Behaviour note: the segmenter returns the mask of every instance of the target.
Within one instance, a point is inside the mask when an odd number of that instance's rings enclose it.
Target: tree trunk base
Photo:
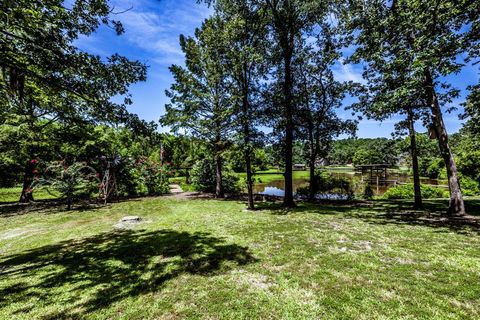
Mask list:
[[[296,208],[297,206],[295,202],[293,201],[291,201],[285,200],[282,205],[283,208],[292,209]]]

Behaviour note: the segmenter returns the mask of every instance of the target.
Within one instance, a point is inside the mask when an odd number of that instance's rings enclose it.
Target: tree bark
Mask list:
[[[292,208],[296,206],[294,201],[293,192],[293,133],[294,129],[293,118],[292,78],[291,66],[292,50],[287,39],[284,39],[284,82],[283,86],[284,102],[285,137],[285,171],[284,175],[285,185],[285,193],[283,206],[287,208]]]
[[[244,129],[244,154],[246,166],[247,184],[248,201],[247,210],[254,210],[255,208],[254,204],[253,187],[252,157],[251,156],[252,151],[250,144],[250,129],[248,113],[249,109],[248,96],[248,91],[244,89],[244,95],[242,105],[244,116],[243,131]]]
[[[313,132],[313,126],[310,122],[308,128],[309,152],[309,180],[310,178],[309,185],[309,200],[311,201],[315,200],[315,196],[317,189],[316,181],[315,176],[315,171],[316,151],[316,147]]]
[[[413,110],[409,107],[407,111],[408,115],[408,126],[410,141],[410,151],[412,159],[412,164],[414,187],[414,209],[422,209],[423,207],[421,192],[420,180],[418,158],[418,153],[416,139],[416,134],[414,124],[414,117]]]
[[[245,153],[246,168],[247,180],[248,203],[247,209],[250,210],[254,210],[255,208],[254,202],[253,187],[253,176],[251,160],[250,148],[246,148]]]
[[[27,203],[31,201],[34,201],[33,194],[33,190],[32,192],[31,188],[34,178],[34,174],[33,170],[35,169],[35,162],[34,164],[31,160],[26,163],[24,173],[23,183],[22,188],[22,192],[20,197],[19,202],[23,203]]]
[[[465,214],[465,208],[462,194],[458,177],[458,174],[456,165],[448,143],[448,134],[445,127],[441,110],[434,86],[433,79],[431,73],[427,68],[424,72],[425,76],[425,87],[427,99],[432,112],[432,126],[436,134],[438,141],[441,155],[446,165],[450,195],[449,207],[447,213],[453,216],[460,216]]]
[[[216,189],[215,194],[216,198],[224,198],[224,194],[222,176],[222,159],[218,150],[216,150],[215,155],[216,176]]]

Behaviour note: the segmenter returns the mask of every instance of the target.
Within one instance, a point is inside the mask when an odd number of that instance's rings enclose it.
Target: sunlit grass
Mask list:
[[[0,188],[0,202],[15,202],[19,200],[22,191],[22,187],[12,187],[10,188]],[[56,199],[60,196],[58,193],[52,190],[49,191],[45,188],[39,188],[34,189],[33,195],[35,200],[44,200]]]
[[[52,319],[75,318],[114,319],[223,319],[392,319],[474,319],[480,317],[480,236],[477,230],[467,226],[447,223],[438,218],[434,210],[444,210],[445,202],[427,201],[429,213],[409,212],[405,202],[377,202],[372,205],[318,205],[300,204],[296,210],[284,211],[276,204],[260,203],[258,212],[246,212],[244,202],[182,199],[171,196],[127,201],[95,210],[71,211],[52,210],[19,214],[5,212],[0,218],[0,319]],[[138,215],[144,220],[137,225],[118,229],[118,221],[126,215]],[[468,201],[469,209],[479,211],[479,199]]]

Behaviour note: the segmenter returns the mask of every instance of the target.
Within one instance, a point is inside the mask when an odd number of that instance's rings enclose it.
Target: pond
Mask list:
[[[262,182],[262,178],[266,178],[267,174],[261,174],[255,177],[261,181],[254,183],[254,193],[267,195],[280,196],[284,196],[284,188],[285,184],[283,179],[263,179],[269,182]],[[335,177],[339,178],[343,178],[349,181],[353,185],[354,193],[359,194],[363,192],[363,187],[365,183],[369,178],[369,174],[361,174],[360,172],[332,170],[326,170]],[[408,183],[414,183],[412,178],[409,174],[394,172],[389,172],[388,177],[389,182],[386,186],[381,184],[377,186],[375,183],[372,183],[372,188],[376,196],[382,196],[388,189],[397,183],[401,184]],[[294,193],[299,188],[308,186],[309,178],[304,178],[308,176],[308,175],[305,171],[305,174],[301,174],[302,177],[294,177],[293,185]],[[435,179],[421,178],[422,184],[438,185],[447,188],[441,184],[445,182],[443,181]]]

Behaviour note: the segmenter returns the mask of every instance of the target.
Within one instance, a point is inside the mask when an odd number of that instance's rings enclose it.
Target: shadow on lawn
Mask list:
[[[468,200],[465,202],[468,215],[460,217],[450,217],[445,214],[448,204],[448,200],[424,200],[424,210],[412,210],[412,203],[404,201],[379,201],[373,204],[370,208],[360,209],[352,209],[345,212],[345,216],[362,219],[370,223],[386,225],[387,224],[406,225],[423,226],[437,228],[442,232],[446,230],[453,231],[457,233],[466,234],[473,231],[480,234],[480,218],[478,216],[480,204],[478,200]]]
[[[32,213],[53,214],[67,212],[65,201],[58,199],[53,200],[40,200],[28,203],[11,202],[9,203],[0,203],[0,218],[4,218],[18,215],[22,215]],[[136,201],[141,201],[142,198],[138,197],[133,197],[131,198],[123,198],[104,204],[100,202],[88,201],[79,201],[74,203],[72,207],[68,212],[85,211],[90,211],[108,207],[116,203]]]
[[[164,230],[155,232],[135,231],[124,231],[104,233],[84,239],[66,241],[54,245],[46,246],[3,258],[0,262],[0,277],[6,279],[16,279],[15,283],[0,290],[0,308],[15,301],[25,301],[38,299],[46,304],[62,303],[65,308],[57,313],[46,315],[45,319],[79,318],[85,313],[105,308],[122,299],[160,290],[165,282],[182,274],[191,274],[209,276],[226,270],[234,265],[243,265],[258,261],[249,252],[248,248],[232,244],[227,244],[221,239],[212,236],[207,233],[192,233]],[[66,295],[67,301],[56,300],[63,290],[69,290]],[[17,313],[28,312],[28,309],[19,309]]]
[[[457,218],[445,216],[445,212],[448,207],[448,200],[424,200],[424,210],[412,210],[413,203],[406,201],[350,201],[352,202],[338,201],[334,202],[330,201],[313,203],[299,203],[298,207],[294,209],[283,209],[281,203],[261,203],[256,205],[258,210],[265,210],[274,215],[279,215],[296,214],[305,212],[309,212],[324,215],[342,215],[348,218],[357,218],[373,224],[395,224],[400,225],[405,224],[438,228],[440,232],[442,228],[459,233],[475,232],[480,233],[480,200],[465,200],[466,209],[469,215]]]

